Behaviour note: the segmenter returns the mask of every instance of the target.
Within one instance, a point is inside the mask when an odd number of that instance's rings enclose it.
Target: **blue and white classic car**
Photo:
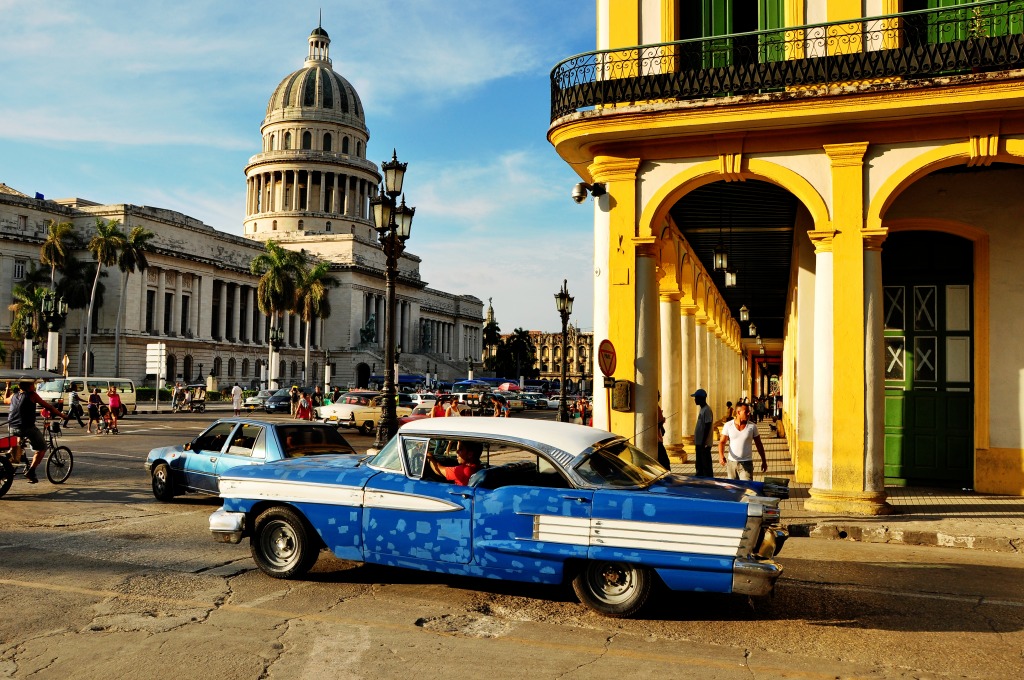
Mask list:
[[[657,579],[671,589],[756,595],[769,595],[783,568],[771,560],[788,536],[779,525],[778,500],[788,495],[786,487],[747,481],[741,485],[671,474],[621,437],[602,430],[565,423],[484,418],[434,418],[408,423],[377,455],[360,459],[294,459],[226,471],[219,480],[223,506],[209,518],[215,539],[236,544],[249,535],[252,555],[260,569],[274,578],[296,578],[311,568],[324,548],[342,559],[470,576],[554,584],[570,580],[582,603],[615,618],[633,615],[643,606]],[[462,485],[443,480],[437,472],[455,469],[454,449],[470,446],[481,453],[480,464]]]

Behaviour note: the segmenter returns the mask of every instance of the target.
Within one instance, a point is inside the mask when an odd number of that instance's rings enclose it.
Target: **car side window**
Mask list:
[[[264,428],[255,425],[247,424],[243,424],[233,433],[231,443],[226,454],[244,456],[252,456],[257,441]]]
[[[413,478],[421,478],[428,444],[427,438],[420,439],[404,438],[404,451],[406,463],[406,468],[409,472],[409,476]]]
[[[401,450],[399,445],[400,437],[395,436],[370,460],[369,465],[375,468],[398,472],[402,473],[402,467]]]
[[[191,449],[195,452],[220,453],[235,427],[235,423],[228,422],[216,424],[198,437],[193,443]]]

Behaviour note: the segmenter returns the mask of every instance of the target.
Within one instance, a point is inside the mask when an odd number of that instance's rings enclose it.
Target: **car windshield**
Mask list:
[[[591,484],[604,487],[645,487],[668,472],[655,460],[623,439],[615,439],[598,444],[592,451],[576,468],[581,477]]]
[[[285,457],[292,458],[330,454],[355,454],[354,450],[334,427],[287,426],[279,426],[276,431],[282,444]]]
[[[63,392],[65,383],[64,379],[59,379],[57,380],[52,380],[41,383],[37,388],[37,391],[42,392]]]

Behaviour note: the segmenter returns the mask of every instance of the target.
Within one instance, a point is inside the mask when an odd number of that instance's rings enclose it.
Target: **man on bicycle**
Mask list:
[[[55,406],[48,403],[37,394],[34,381],[24,381],[10,387],[9,411],[8,422],[11,434],[17,437],[17,442],[12,449],[12,462],[19,463],[22,457],[20,438],[25,436],[29,440],[35,453],[27,467],[25,475],[30,484],[38,481],[35,470],[42,460],[46,452],[46,440],[36,425],[36,405],[57,413],[62,418],[68,417]]]

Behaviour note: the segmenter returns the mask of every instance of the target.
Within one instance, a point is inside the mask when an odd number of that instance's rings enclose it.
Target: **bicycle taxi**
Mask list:
[[[40,414],[41,424],[40,428],[46,441],[45,469],[47,478],[51,483],[60,484],[67,480],[73,468],[73,454],[68,446],[59,446],[56,441],[61,433],[59,418],[48,419],[45,414]],[[0,497],[4,496],[12,486],[15,476],[24,473],[26,466],[34,454],[26,437],[22,437],[22,460],[16,464],[11,461],[11,450],[18,440],[16,436],[7,434],[0,436]],[[53,372],[31,369],[17,370],[0,369],[0,381],[9,384],[14,382],[46,380],[61,377]],[[59,400],[54,400],[54,410],[59,412],[61,408]]]

